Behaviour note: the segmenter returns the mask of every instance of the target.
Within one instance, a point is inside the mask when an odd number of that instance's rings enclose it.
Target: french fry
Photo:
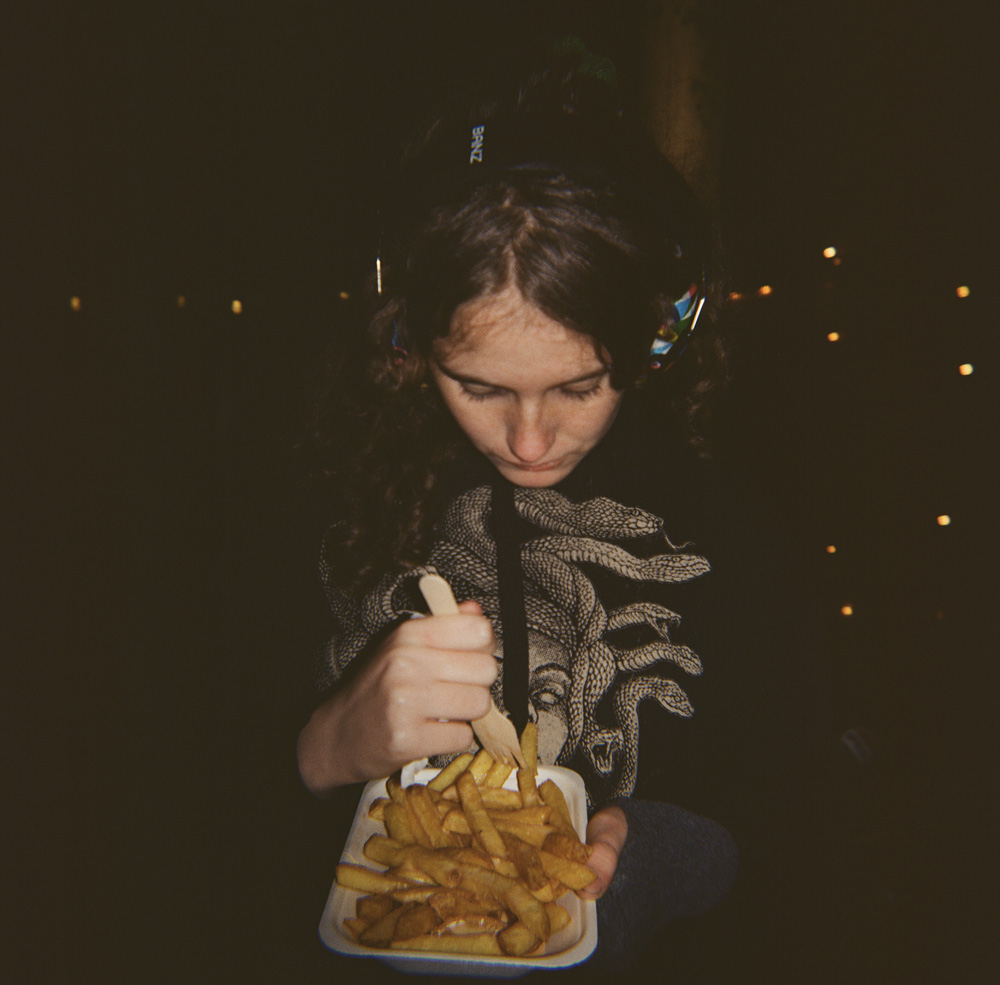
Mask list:
[[[514,878],[498,873],[471,868],[463,870],[462,886],[474,892],[478,889],[488,895],[498,899],[541,940],[547,940],[549,935],[548,917],[544,909],[544,904],[539,901],[520,883]]]
[[[517,921],[500,932],[497,936],[497,940],[503,953],[509,956],[525,956],[535,949],[540,943],[539,939],[522,921]]]
[[[542,848],[548,837],[558,830],[550,825],[522,825],[507,821],[501,821],[496,825],[499,831],[505,831],[514,835],[520,839],[536,848]]]
[[[550,934],[550,927],[548,915],[544,904],[538,900],[519,882],[512,880],[505,894],[504,899],[508,907],[529,930],[541,941],[548,941]]]
[[[401,782],[401,771],[397,771],[386,779],[386,788],[388,797],[393,801],[397,803],[405,803],[405,796]]]
[[[425,786],[413,784],[406,789],[408,807],[425,834],[431,848],[438,848],[451,847],[454,843],[442,827],[441,818],[428,790]]]
[[[404,888],[413,884],[409,880],[374,871],[365,867],[342,862],[336,868],[336,881],[342,887],[356,890],[367,893],[382,893]]]
[[[440,919],[435,911],[427,903],[422,904],[416,904],[405,910],[396,923],[392,937],[393,941],[405,940],[431,933],[440,923]]]
[[[385,875],[401,879],[405,879],[408,885],[435,884],[436,880],[416,864],[411,857],[405,857],[399,865],[386,870]]]
[[[388,798],[376,798],[370,805],[368,811],[368,817],[374,820],[382,821],[384,817],[384,809],[387,804],[391,802]]]
[[[550,902],[545,905],[546,911],[549,915],[550,929],[553,935],[557,933],[569,925],[571,921],[571,917],[567,909],[559,904],[554,902]]]
[[[518,875],[516,867],[512,859],[504,858],[498,858],[493,860],[494,871],[512,879],[516,879]]]
[[[390,896],[386,894],[377,894],[358,898],[356,902],[356,917],[367,925],[380,919],[391,910],[396,908],[400,904]]]
[[[548,876],[557,880],[569,888],[575,890],[580,890],[591,884],[597,877],[596,873],[581,863],[551,853],[543,849],[538,852],[543,869]]]
[[[375,947],[388,947],[392,942],[396,924],[407,907],[404,905],[391,910],[382,918],[364,929],[359,935],[360,943]]]
[[[523,825],[542,825],[549,821],[552,809],[546,804],[534,807],[527,807],[501,811],[487,810],[494,823],[500,822]]]
[[[472,753],[463,753],[454,759],[427,784],[428,788],[436,791],[442,792],[452,785],[458,775],[466,769],[473,760],[474,756]]]
[[[543,802],[551,807],[550,823],[565,830],[570,833],[575,833],[563,793],[552,780],[547,780],[538,787],[539,794]]]
[[[466,920],[481,916],[499,917],[503,912],[502,907],[495,903],[480,899],[461,889],[441,889],[429,898],[428,902],[437,913],[443,923],[455,920],[460,918]]]
[[[427,902],[441,888],[436,884],[432,883],[418,886],[412,886],[392,891],[390,895],[399,903],[408,903],[412,902],[421,903]]]
[[[501,788],[513,770],[512,765],[499,762],[495,762],[482,781],[485,788],[492,788],[496,789]]]
[[[520,743],[526,771],[533,777],[537,774],[537,724],[529,721],[522,732],[520,739]]]
[[[556,880],[547,877],[545,884],[539,888],[531,890],[533,896],[541,902],[548,904],[557,900],[567,891],[566,887]]]
[[[474,779],[477,785],[481,785],[484,778],[494,763],[493,757],[482,748],[474,757],[466,770]],[[457,786],[458,777],[456,777],[456,784]]]
[[[507,888],[514,880],[494,870],[486,870],[471,866],[462,866],[462,872],[461,889],[480,901],[498,904],[503,904]]]
[[[410,812],[405,803],[401,804],[393,801],[385,806],[383,822],[389,837],[400,844],[411,844],[416,843],[416,836],[413,829],[414,827]]]
[[[537,848],[506,832],[501,832],[509,858],[514,862],[515,870],[526,886],[533,893],[549,883],[549,878],[543,869]]]
[[[420,951],[430,951],[487,956],[499,956],[503,954],[496,937],[492,934],[446,936],[442,935],[431,935],[415,938],[405,941],[392,941],[390,948]]]
[[[517,780],[518,790],[522,801],[525,807],[537,806],[543,804],[536,785],[535,775],[529,769],[519,769],[517,772]]]
[[[353,918],[349,917],[344,919],[344,924],[356,941],[360,942],[360,937],[362,932],[367,929],[369,923],[359,918]]]
[[[426,829],[415,809],[412,797],[404,790],[403,802],[400,806],[405,806],[408,815],[414,842],[419,845],[429,848],[434,847],[431,836]]]
[[[493,869],[493,862],[490,856],[480,849],[472,846],[466,848],[456,849],[449,853],[452,858],[457,862],[468,865],[474,865],[486,869]]]
[[[441,886],[455,887],[461,882],[460,865],[444,853],[431,850],[418,846],[411,846],[408,850],[407,858],[416,867]]]
[[[521,797],[517,791],[487,787],[480,789],[482,800],[485,807],[490,810],[504,810],[517,809],[525,806]]]
[[[472,832],[483,849],[492,856],[504,858],[505,851],[504,844],[487,812],[483,806],[481,795],[470,770],[460,775],[456,783],[464,812],[469,821]]]
[[[376,834],[371,836],[366,842],[363,851],[364,856],[371,861],[391,867],[398,865],[402,862],[406,846],[388,837]]]
[[[542,846],[547,851],[585,864],[589,859],[593,851],[593,846],[581,842],[575,833],[569,834],[564,831],[557,831],[549,835]]]
[[[463,914],[480,913],[488,913],[493,912],[487,907],[478,903],[472,895],[461,889],[440,889],[429,898],[428,902],[443,922]]]

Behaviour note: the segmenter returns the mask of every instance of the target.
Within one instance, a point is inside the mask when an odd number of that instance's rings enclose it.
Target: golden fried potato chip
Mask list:
[[[393,909],[400,905],[397,901],[387,894],[377,894],[358,898],[356,902],[356,917],[366,924],[370,924],[380,919]]]
[[[398,843],[405,844],[416,844],[416,837],[414,831],[414,824],[409,810],[406,805],[395,802],[391,802],[385,806],[383,820],[388,836]]]
[[[408,807],[426,836],[430,847],[435,848],[451,847],[454,843],[442,826],[440,814],[432,799],[428,790],[425,786],[414,784],[406,789]]]
[[[484,806],[489,810],[509,810],[518,809],[524,806],[522,797],[519,792],[502,788],[482,787],[480,791]]]
[[[566,908],[555,902],[550,902],[545,904],[546,911],[549,916],[550,928],[552,934],[554,935],[569,925],[571,921],[571,917],[569,912]]]
[[[365,858],[388,867],[392,867],[400,864],[404,857],[404,853],[407,846],[388,837],[376,834],[369,837],[364,846],[363,851]]]
[[[396,924],[406,909],[407,904],[390,911],[383,917],[360,932],[358,940],[363,944],[375,947],[388,947],[392,942]]]
[[[368,922],[362,919],[346,917],[343,922],[345,926],[357,942],[361,943],[360,939],[362,932],[368,928]]]
[[[514,766],[501,762],[495,762],[487,773],[482,782],[483,787],[497,789],[502,788],[508,777],[513,771]]]
[[[521,748],[525,763],[524,768],[533,778],[537,773],[537,724],[529,721],[522,732],[520,739]]]
[[[482,785],[482,781],[493,765],[494,761],[493,757],[482,748],[474,757],[472,762],[468,766],[466,771],[472,776],[477,785]],[[456,777],[456,784],[457,786],[458,777]]]
[[[355,865],[348,863],[342,863],[337,866],[336,873],[336,882],[342,887],[368,893],[381,893],[404,888],[413,884],[410,880],[375,871],[362,866]]]
[[[401,782],[401,771],[397,771],[386,779],[386,788],[388,797],[393,801],[397,803],[405,803],[405,796]]]
[[[500,932],[496,937],[503,953],[509,956],[525,956],[535,949],[540,943],[539,939],[522,921],[517,921]]]
[[[403,941],[394,941],[389,945],[394,949],[421,951],[430,951],[488,956],[499,956],[503,954],[496,937],[492,934],[465,935],[430,935]]]
[[[490,856],[504,857],[505,851],[504,844],[486,810],[483,806],[481,795],[470,770],[460,775],[456,783],[464,812],[474,835],[481,846]]]
[[[394,928],[393,937],[394,941],[404,940],[423,935],[429,934],[439,926],[440,919],[432,907],[425,903],[423,904],[415,904],[401,915]]]
[[[567,805],[562,792],[552,780],[546,780],[537,788],[543,802],[553,808],[549,819],[550,823],[565,830],[569,833],[575,833]]]
[[[382,821],[384,817],[384,807],[392,801],[388,798],[377,798],[369,804],[368,817],[374,820]]]
[[[575,831],[571,834],[564,830],[560,830],[549,835],[542,846],[547,851],[585,864],[593,852],[593,846],[581,842]]]
[[[427,785],[431,790],[442,792],[452,785],[459,774],[468,768],[474,757],[473,753],[463,753],[454,759],[431,780]]]
[[[546,874],[551,878],[556,879],[569,888],[575,890],[580,890],[590,885],[597,877],[596,873],[585,865],[541,849],[539,855],[541,863]]]

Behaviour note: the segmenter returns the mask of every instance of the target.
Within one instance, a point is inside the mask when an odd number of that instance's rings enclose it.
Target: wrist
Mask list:
[[[343,746],[338,737],[338,728],[340,717],[341,695],[335,695],[317,708],[299,734],[297,744],[297,754],[300,777],[308,790],[316,796],[326,797],[339,787],[361,781],[363,777],[353,775],[349,768],[348,758],[343,753]]]

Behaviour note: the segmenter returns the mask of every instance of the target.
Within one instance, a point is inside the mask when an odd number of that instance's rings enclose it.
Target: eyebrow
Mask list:
[[[501,390],[506,388],[492,382],[452,371],[436,360],[433,361],[442,373],[454,381],[464,384],[479,386]],[[575,378],[567,380],[554,384],[553,388],[564,387],[597,380],[610,372],[609,367],[603,367]]]

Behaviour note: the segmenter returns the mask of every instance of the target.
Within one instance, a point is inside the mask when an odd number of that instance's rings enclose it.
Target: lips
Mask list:
[[[521,471],[534,472],[541,472],[552,471],[562,466],[562,461],[547,463],[528,465],[503,461],[507,467]]]

